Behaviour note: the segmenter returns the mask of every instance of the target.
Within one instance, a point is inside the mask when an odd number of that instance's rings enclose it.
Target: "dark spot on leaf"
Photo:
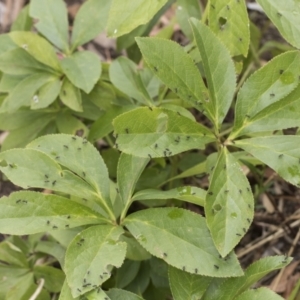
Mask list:
[[[220,266],[215,265],[214,264],[215,269],[217,269],[218,271],[219,267]]]

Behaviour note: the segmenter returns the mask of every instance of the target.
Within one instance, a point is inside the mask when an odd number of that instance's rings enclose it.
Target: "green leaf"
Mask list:
[[[202,125],[193,121],[186,117],[169,110],[157,108],[147,108],[143,107],[123,114],[114,119],[114,123],[115,132],[118,136],[116,145],[123,152],[141,157],[157,157],[170,156],[192,149],[203,149],[206,143],[214,141],[214,137],[208,129]]]
[[[235,90],[236,77],[234,64],[227,49],[223,44],[207,26],[196,19],[192,18],[191,21],[191,25],[193,29],[195,40],[200,53],[209,91],[209,101],[207,104],[207,108],[212,114],[214,124],[219,127],[227,114],[233,98]]]
[[[65,112],[61,111],[57,116],[56,119],[56,123],[59,133],[62,133],[76,135],[76,132],[83,132],[83,136],[87,136],[89,132],[88,127],[77,118],[73,116],[70,112]]]
[[[54,50],[53,46],[49,43],[43,38],[38,35],[31,32],[18,31],[10,32],[10,36],[14,43],[15,43],[20,47],[24,49],[35,59],[43,64],[48,66],[61,73],[61,69],[58,58]]]
[[[64,273],[62,270],[49,266],[36,265],[33,269],[34,274],[37,279],[43,278],[45,281],[45,289],[53,293],[57,293],[61,291],[62,287],[65,277]]]
[[[25,48],[17,48],[10,51],[5,52],[0,55],[0,70],[4,73],[15,75],[25,75],[34,74],[38,72],[46,72],[53,73],[53,70],[47,66],[43,64],[38,61],[28,53],[25,49],[27,45],[23,45]]]
[[[153,189],[143,190],[138,192],[132,197],[132,201],[143,200],[151,200],[155,199],[156,200],[160,199],[164,200],[169,199],[176,199],[196,204],[197,205],[204,206],[205,199],[206,195],[206,191],[200,188],[189,186],[183,186],[185,187],[180,187],[166,191],[157,190]]]
[[[235,114],[235,123],[231,138],[252,132],[263,131],[287,128],[293,121],[294,117],[287,123],[283,120],[279,122],[280,118],[289,118],[293,113],[291,105],[300,98],[299,90],[294,90],[299,84],[300,55],[298,51],[289,51],[277,56],[260,69],[253,74],[249,78],[244,84],[238,93]],[[272,120],[279,109],[281,114],[277,115],[276,121],[269,124],[269,117],[273,115]],[[286,113],[281,112],[284,109]],[[272,76],[267,75],[272,73]],[[297,125],[292,125],[292,127]]]
[[[55,152],[55,156],[59,156],[58,163],[75,173],[91,186],[99,198],[111,208],[109,185],[109,180],[107,168],[102,158],[96,148],[86,140],[82,138],[64,134],[57,134],[55,135],[51,135],[40,137],[26,147],[40,151],[41,151],[50,156],[52,156]]]
[[[245,1],[235,0],[210,0],[209,14],[208,16],[210,29],[215,33],[227,48],[232,56],[237,56],[242,55],[246,58],[250,42],[249,20]]]
[[[122,153],[119,159],[118,163],[117,172],[118,186],[118,190],[124,206],[130,202],[137,182],[149,161],[149,158],[143,158],[134,156],[124,153]]]
[[[103,218],[98,214],[87,207],[83,205],[70,200],[70,199],[55,195],[45,194],[29,191],[12,192],[9,197],[4,197],[0,198],[0,224],[1,232],[7,234],[24,235],[31,234],[53,230],[57,230],[71,228],[89,224],[98,224],[103,222]]]
[[[89,134],[88,139],[89,140],[93,142],[104,137],[113,131],[113,119],[125,112],[129,111],[135,108],[136,107],[132,105],[120,106],[112,105],[104,114],[100,116],[98,120],[91,125]]]
[[[156,38],[136,38],[137,43],[143,55],[143,57],[149,67],[158,77],[163,82],[182,99],[186,101],[191,105],[201,111],[207,107],[208,93],[198,69],[189,55],[176,43],[172,41]],[[208,117],[212,117],[209,113]],[[174,62],[181,62],[180,64]]]
[[[93,39],[105,28],[108,18],[111,0],[98,1],[99,0],[90,0],[85,2],[80,8],[75,18],[73,28],[71,41],[72,47],[72,51],[76,49],[80,45],[84,44]]]
[[[291,136],[287,135],[285,136],[269,136],[246,139],[240,140],[236,142],[237,147],[241,148],[251,154],[258,159],[264,163],[268,165],[273,169],[283,178],[287,181],[297,186],[300,186],[300,167],[299,163],[300,157],[299,146],[300,140],[300,136]]]
[[[66,193],[78,197],[83,205],[88,206],[100,213],[106,215],[106,214],[98,204],[105,206],[103,201],[99,201],[98,195],[99,195],[91,185],[83,179],[68,170],[63,170],[55,160],[59,161],[60,157],[59,157],[58,153],[52,152],[50,157],[42,152],[32,149],[13,149],[0,153],[0,170],[15,184],[25,188],[33,187],[38,188],[50,189],[54,191]],[[82,171],[87,171],[83,168],[79,173],[82,177]],[[63,153],[59,153],[60,155],[65,156]]]
[[[187,300],[202,299],[202,297],[211,282],[212,278],[196,275],[190,274],[181,270],[177,269],[173,267],[169,266],[169,277],[170,285],[172,293],[174,300],[180,300],[184,299]]]
[[[8,52],[17,48],[17,46],[13,42],[9,36],[9,34],[1,34],[0,37],[0,55],[6,52]]]
[[[32,27],[33,23],[33,21],[31,17],[30,19],[29,12],[29,5],[27,5],[23,7],[19,14],[17,18],[13,23],[10,31],[30,31]]]
[[[26,78],[26,75],[19,75],[19,76],[7,74],[2,74],[0,81],[0,92],[5,93],[10,93],[15,87],[18,84],[25,78]]]
[[[23,106],[29,106],[32,104],[38,103],[39,99],[36,93],[41,87],[50,82],[56,79],[53,75],[45,73],[37,73],[27,77],[21,81],[15,87],[4,101],[1,107],[1,112],[7,112],[9,113],[14,112]]]
[[[197,19],[201,19],[201,9],[199,1],[195,0],[177,0],[177,5],[176,16],[181,29],[190,40],[193,40],[193,33],[190,25],[188,21],[190,19],[189,18],[193,17]]]
[[[68,283],[71,289],[73,297],[76,297],[100,285],[109,278],[112,266],[119,267],[122,265],[126,252],[126,243],[119,241],[119,238],[123,231],[122,227],[115,227],[108,225],[101,225],[99,226],[93,226],[81,232],[73,239],[68,248],[66,254],[64,270],[66,274]]]
[[[262,7],[267,15],[275,25],[284,38],[292,45],[297,48],[300,48],[299,33],[300,35],[300,21],[299,17],[300,11],[299,2],[292,0],[288,0],[284,2],[277,0],[256,0]]]
[[[140,0],[133,1],[129,0],[112,0],[107,27],[107,32],[109,37],[117,37],[128,33],[134,29],[141,24],[145,24],[152,19],[153,16],[166,4],[167,0],[157,0],[151,3]]]
[[[225,257],[238,243],[249,227],[254,215],[254,200],[250,185],[239,164],[235,158],[224,147],[219,156],[218,160],[211,176],[209,190],[205,202],[205,213],[208,226],[215,244],[222,257]]]
[[[64,266],[65,250],[65,248],[60,244],[55,241],[39,241],[35,248],[35,251],[47,254],[53,257],[59,262],[60,266]]]
[[[112,300],[142,300],[145,298],[139,297],[139,296],[128,291],[115,288],[111,289],[107,292],[106,293],[110,298]]]
[[[28,264],[26,255],[21,251],[22,250],[10,242],[6,241],[4,241],[0,243],[0,253],[1,261],[12,266],[20,268],[28,268],[29,266]],[[3,233],[5,232],[0,231]]]
[[[121,91],[130,97],[135,99],[144,104],[151,103],[151,98],[143,83],[140,75],[137,71],[137,65],[126,57],[119,57],[112,62],[109,69],[109,74],[111,82]]]
[[[33,97],[31,105],[31,109],[39,109],[48,107],[51,104],[56,100],[60,92],[62,84],[61,80],[58,78],[53,78],[52,80],[48,82],[39,89],[34,97]]]
[[[281,269],[290,263],[292,259],[284,256],[275,256],[271,257],[266,257],[259,260],[255,262],[247,268],[244,275],[240,277],[236,278],[230,278],[226,279],[217,286],[208,290],[203,300],[220,300],[218,299],[227,300],[238,299],[237,295],[240,295],[249,288],[269,273],[275,270]]]
[[[61,62],[62,69],[67,76],[71,83],[77,87],[88,93],[92,90],[94,86],[99,79],[101,74],[101,62],[99,58],[95,53],[88,51],[84,51],[80,52],[77,52],[68,57],[64,58]]]
[[[116,282],[115,286],[120,289],[121,289],[125,287],[133,281],[136,277],[138,273],[140,266],[140,262],[138,261],[129,260],[125,260],[123,264],[117,271],[117,273],[115,278]]]
[[[64,51],[65,53],[69,53],[69,49],[68,40],[69,40],[68,33],[68,26],[67,11],[66,4],[61,0],[32,0],[30,4],[30,16],[38,20],[35,26],[39,32],[43,35],[56,46],[60,49]]]
[[[183,270],[192,274],[196,274],[215,277],[241,276],[243,273],[234,254],[230,254],[227,260],[220,258],[218,252],[215,248],[204,218],[201,216],[186,210],[177,208],[157,208],[139,211],[129,216],[125,219],[124,224],[143,247],[153,255],[164,260],[170,265]],[[184,228],[181,224],[185,224]]]
[[[61,100],[64,104],[70,108],[75,111],[82,112],[83,110],[82,106],[82,102],[80,90],[76,87],[69,81],[67,77],[65,77],[63,81],[62,87],[59,96]]]
[[[249,290],[245,292],[236,298],[234,299],[237,300],[279,300],[283,300],[283,298],[274,292],[269,289],[263,287],[261,288]]]

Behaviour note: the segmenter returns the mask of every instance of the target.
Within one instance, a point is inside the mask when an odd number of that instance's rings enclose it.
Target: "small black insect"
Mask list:
[[[78,242],[77,243],[78,246],[82,246],[82,244]]]
[[[68,214],[67,219],[70,219],[72,217],[69,215]]]
[[[251,220],[249,218],[248,217],[247,220],[250,225]]]
[[[22,200],[23,203],[27,204],[27,200]]]
[[[127,127],[125,130],[127,134],[129,133],[129,129]]]
[[[239,193],[242,194],[242,190],[240,189],[239,188]]]
[[[169,156],[173,155],[172,154],[171,150],[169,153]]]
[[[153,111],[152,107],[147,107],[152,111]]]
[[[76,149],[79,151],[82,149],[80,147]]]
[[[105,275],[109,274],[107,272],[103,272],[104,276]]]
[[[103,279],[103,276],[102,275],[98,276],[102,279]]]
[[[225,193],[228,193],[229,191],[230,190],[225,190]]]
[[[16,203],[20,203],[21,201],[21,199],[17,200],[16,199]]]
[[[15,167],[11,164],[9,164],[10,169],[11,168],[13,168]]]
[[[167,253],[163,253],[164,256],[167,257]]]
[[[236,234],[237,236],[241,236],[241,234],[237,233]]]
[[[279,158],[282,158],[283,156],[283,154],[278,155]]]
[[[227,166],[226,168],[226,163],[223,167],[223,169],[225,169],[226,171]]]
[[[213,195],[213,192],[211,191],[207,193],[210,195]]]
[[[284,70],[281,69],[279,72],[280,75],[283,74]]]
[[[83,239],[82,237],[80,240],[81,243],[85,241],[84,237]]]
[[[52,183],[53,187],[56,183],[56,180],[55,179]]]
[[[215,7],[212,3],[211,6],[214,10],[215,8]]]
[[[158,68],[155,66],[154,65],[154,69],[157,73],[158,72]]]
[[[251,208],[251,205],[249,204],[248,203],[248,208],[252,209]]]
[[[50,177],[46,174],[45,173],[45,178],[49,178]]]
[[[65,225],[66,228],[70,228],[69,227],[68,223],[67,225]]]
[[[188,136],[187,135],[186,140],[189,140],[190,138],[190,136]]]
[[[72,138],[75,142],[76,139],[77,138],[73,136]]]
[[[174,90],[176,94],[178,91],[178,89],[176,88]]]
[[[246,118],[251,118],[250,115],[246,114],[246,116],[245,114]]]
[[[277,14],[280,18],[282,15],[282,14],[278,12],[277,13]]]
[[[83,282],[86,283],[86,279],[84,277]]]
[[[185,271],[186,269],[185,265],[184,267],[183,265],[182,270]]]
[[[51,224],[50,223],[49,219],[48,221],[47,219],[47,225]]]
[[[219,267],[220,266],[215,265],[214,264],[215,269],[217,269],[218,271]]]
[[[243,228],[244,233],[246,233],[246,228]]]
[[[270,96],[273,97],[276,95],[273,93],[271,93]]]
[[[59,159],[60,157],[61,156],[56,156],[55,159]]]
[[[82,172],[82,174],[85,178],[86,177],[86,173],[84,172]]]
[[[227,10],[230,10],[230,6],[228,5],[226,5]]]
[[[244,40],[240,37],[239,40],[241,42]]]
[[[155,144],[155,150],[158,146],[158,144]]]
[[[86,287],[91,285],[91,283],[87,283],[82,286],[82,287]]]
[[[149,153],[148,155],[151,160],[152,158],[152,157]]]
[[[116,187],[116,192],[119,193],[119,189],[117,188]]]
[[[248,188],[247,186],[247,191],[250,192],[249,186]]]
[[[70,148],[66,145],[64,145],[62,146],[66,149],[68,149]]]
[[[192,195],[196,195],[195,191],[194,193],[193,191]]]
[[[197,274],[198,273],[198,269],[196,267],[195,269],[195,273]]]
[[[55,225],[52,226],[53,229],[57,229],[58,227]]]

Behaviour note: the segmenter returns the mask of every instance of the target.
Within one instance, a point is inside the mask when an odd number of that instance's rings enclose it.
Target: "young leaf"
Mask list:
[[[1,107],[1,112],[6,112],[10,113],[14,112],[23,106],[29,106],[35,101],[39,98],[34,97],[37,91],[44,85],[48,82],[56,79],[53,75],[45,73],[36,73],[27,77],[17,84],[15,88],[11,92],[5,99]]]
[[[134,156],[124,153],[122,153],[119,159],[118,164],[117,171],[118,191],[122,200],[124,206],[130,202],[137,182],[141,174],[144,170],[150,159],[148,158],[143,158]]]
[[[152,102],[151,98],[142,81],[140,74],[137,73],[137,65],[126,57],[119,57],[111,63],[109,70],[109,76],[112,83],[121,91],[127,95],[137,100],[141,103],[148,104]]]
[[[38,20],[35,26],[39,32],[43,35],[55,45],[66,53],[69,53],[68,36],[68,26],[67,11],[66,4],[61,0],[32,0],[30,4],[30,16]]]
[[[39,109],[48,107],[51,104],[56,100],[60,92],[62,84],[61,80],[58,78],[52,78],[52,79],[41,87],[32,98],[31,103],[31,109]]]
[[[261,288],[249,290],[245,292],[239,296],[234,299],[235,300],[262,300],[260,299],[269,300],[284,300],[283,298],[271,290],[263,287]]]
[[[35,59],[43,64],[48,66],[61,73],[61,68],[56,54],[52,45],[50,44],[43,38],[38,35],[31,32],[18,31],[14,31],[9,34],[14,43],[15,43],[20,47],[24,49]]]
[[[280,269],[284,267],[290,263],[292,259],[288,257],[282,256],[274,256],[272,257],[266,257],[259,260],[255,262],[247,268],[244,275],[240,277],[236,278],[230,278],[226,279],[216,288],[209,290],[205,295],[204,300],[217,300],[222,298],[222,300],[229,300],[236,299],[237,296],[241,294],[262,278],[272,271]]]
[[[67,106],[73,110],[80,112],[84,111],[83,110],[82,106],[82,102],[80,90],[76,87],[69,81],[67,77],[65,77],[63,81],[62,87],[59,96],[62,102]]]
[[[280,111],[291,103],[285,99],[296,98],[291,95],[287,97],[299,84],[300,55],[298,51],[289,51],[277,56],[252,75],[248,79],[240,90],[238,94],[235,112],[235,122],[233,131],[231,137],[242,135],[260,129],[256,122],[260,122],[262,118],[267,119],[269,115],[274,114],[274,105],[277,101],[277,107],[280,106]],[[262,130],[271,130],[264,126],[260,126]],[[290,114],[293,112],[290,108],[286,112],[291,111]],[[268,126],[269,119],[268,122],[262,122]],[[281,112],[282,117],[287,116]],[[277,121],[276,123],[286,123]],[[272,74],[272,76],[268,76],[268,74]],[[295,95],[299,95],[298,91]]]
[[[264,163],[268,165],[273,169],[283,178],[287,181],[297,186],[300,186],[300,154],[299,150],[300,142],[300,136],[292,136],[286,135],[284,136],[269,136],[245,139],[236,141],[236,146],[248,152],[258,159]]]
[[[50,156],[54,154],[59,157],[58,161],[63,166],[75,173],[89,184],[95,191],[100,199],[102,199],[103,205],[113,208],[110,200],[109,181],[107,168],[102,158],[96,148],[85,139],[78,136],[74,136],[62,134],[58,134],[56,135],[51,135],[40,137],[31,143],[26,147],[40,151],[41,151]]]
[[[300,12],[300,8],[297,1],[291,0],[284,1],[276,0],[256,0],[262,7],[267,15],[275,25],[279,31],[282,35],[290,44],[299,49],[300,47],[300,42],[298,37],[300,33],[300,21],[299,16]]]
[[[68,284],[71,289],[73,297],[76,297],[91,290],[100,285],[110,277],[111,266],[119,267],[122,265],[126,252],[126,243],[119,241],[119,238],[123,231],[122,227],[116,227],[108,225],[101,225],[97,226],[93,226],[81,232],[73,239],[68,248],[66,254],[64,270],[67,277]]]
[[[236,245],[241,239],[249,227],[254,213],[254,201],[250,186],[246,177],[243,173],[237,160],[228,152],[226,148],[223,148],[219,156],[216,166],[214,167],[210,182],[209,190],[206,197],[205,204],[205,211],[207,223],[213,238],[215,245],[222,257],[225,257]]]
[[[230,254],[226,260],[220,258],[218,252],[215,248],[204,218],[199,215],[183,209],[175,208],[159,208],[155,209],[149,209],[137,212],[131,215],[126,218],[124,224],[143,247],[153,255],[164,260],[170,265],[190,273],[214,277],[241,276],[243,273],[234,254]],[[185,224],[184,228],[181,224]]]
[[[112,289],[105,293],[110,297],[111,300],[141,300],[145,299],[141,297],[128,291],[115,288],[114,288]]]
[[[33,23],[33,19],[29,17],[29,5],[25,5],[21,10],[15,21],[13,23],[10,31],[30,31],[32,27]]]
[[[199,71],[190,56],[177,44],[171,41],[157,38],[136,38],[137,43],[149,68],[174,92],[181,98],[199,110],[208,109],[208,117],[212,119],[211,110],[207,105],[208,97],[208,93]]]
[[[193,29],[195,40],[200,53],[209,91],[209,103],[207,104],[209,109],[213,115],[214,124],[219,127],[224,119],[230,106],[234,95],[235,89],[236,78],[234,65],[227,48],[223,44],[207,26],[196,19],[192,18],[191,21],[191,25]]]
[[[141,24],[145,24],[152,19],[152,18],[163,6],[168,0],[162,0],[151,3],[143,0],[137,0],[133,1],[129,0],[112,0],[107,27],[107,32],[109,37],[117,37],[125,34],[131,31]]]
[[[151,257],[150,253],[145,250],[137,241],[136,239],[131,236],[130,237],[128,236],[122,235],[121,237],[120,235],[120,240],[126,242],[127,246],[126,258],[135,261],[140,261],[149,260]]]
[[[25,268],[29,268],[26,255],[21,251],[22,250],[10,242],[8,241],[4,241],[0,243],[0,253],[1,261],[6,263],[7,264],[13,266],[11,267]]]
[[[55,195],[45,194],[29,191],[12,192],[9,197],[2,197],[0,200],[0,226],[1,232],[7,234],[22,235],[33,234],[53,230],[60,230],[91,224],[96,224],[103,223],[104,219],[94,211],[83,205],[70,200],[70,199]]]
[[[132,201],[143,200],[151,200],[155,199],[156,200],[160,199],[164,200],[169,199],[176,199],[196,204],[197,205],[204,206],[204,203],[206,195],[206,191],[200,188],[189,186],[183,186],[185,187],[180,187],[166,191],[157,190],[153,189],[143,190],[138,192],[132,197]]]
[[[88,93],[92,90],[94,86],[99,79],[101,74],[101,61],[95,53],[88,51],[83,51],[81,52],[77,52],[68,57],[64,58],[61,62],[62,69],[67,76],[70,81],[77,87]]]
[[[174,300],[191,299],[203,299],[201,298],[211,282],[212,278],[198,275],[190,274],[181,270],[175,268],[169,265],[169,278],[170,286]]]
[[[38,72],[47,72],[55,74],[55,71],[46,65],[41,63],[31,56],[25,49],[28,45],[25,45],[25,48],[17,48],[6,52],[0,55],[0,71],[7,74],[14,75],[25,75],[34,74]]]
[[[188,118],[169,110],[157,108],[147,108],[143,107],[123,114],[114,119],[115,134],[117,134],[116,146],[123,152],[141,157],[163,157],[171,156],[190,149],[203,149],[205,144],[214,141],[214,137],[208,129],[202,125],[193,121]]]
[[[124,288],[130,284],[136,277],[138,273],[141,264],[140,261],[126,260],[125,260],[123,264],[117,271],[115,279],[116,282],[114,286],[120,289]]]
[[[211,0],[210,3],[208,19],[209,19],[209,26],[212,31],[217,35],[230,52],[231,56],[236,56],[243,55],[245,58],[247,55],[250,42],[249,20],[245,1],[235,0]]]
[[[100,32],[104,30],[108,19],[109,11],[111,3],[111,0],[97,1],[99,0],[90,0],[83,3],[78,12],[75,18],[73,28],[71,42],[73,51],[79,46],[86,43],[91,40],[95,38]]]

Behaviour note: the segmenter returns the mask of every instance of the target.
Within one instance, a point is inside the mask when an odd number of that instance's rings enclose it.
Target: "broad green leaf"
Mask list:
[[[109,74],[111,82],[121,91],[127,95],[137,100],[142,103],[147,104],[151,103],[151,98],[143,83],[140,75],[137,70],[137,65],[126,57],[119,57],[112,62],[109,69]]]
[[[40,135],[44,128],[55,118],[55,114],[40,113],[35,115],[33,119],[27,121],[26,124],[24,121],[24,127],[20,127],[15,130],[10,131],[9,135],[5,139],[2,144],[1,150],[4,151],[14,148],[21,148],[25,146],[39,135]],[[13,119],[11,120],[16,120],[16,118],[22,114],[16,113],[8,114],[7,112],[6,116]]]
[[[15,87],[18,84],[26,77],[26,75],[20,76],[19,74],[19,76],[7,74],[2,74],[1,78],[0,79],[0,92],[5,93],[10,93]]]
[[[0,153],[0,169],[9,179],[13,183],[24,188],[29,188],[33,187],[38,188],[50,189],[54,191],[66,193],[78,197],[83,205],[92,207],[96,211],[106,215],[106,213],[97,204],[104,205],[103,208],[106,209],[104,202],[99,200],[97,191],[86,181],[68,170],[64,170],[60,167],[59,162],[60,156],[54,150],[51,154],[51,157],[38,150],[30,149],[13,149]],[[83,176],[82,172],[86,171],[83,164],[82,168],[78,174]],[[63,153],[58,153],[61,155],[64,157]],[[82,150],[78,150],[79,153]],[[82,154],[78,154],[79,157]]]
[[[189,18],[193,17],[197,19],[201,19],[201,9],[199,1],[195,0],[177,0],[177,5],[176,16],[181,29],[190,40],[193,40],[193,33],[190,25],[188,21],[190,19]]]
[[[8,241],[4,241],[0,243],[0,253],[1,261],[4,262],[12,267],[24,268],[28,268],[29,266],[28,264],[26,255],[22,252],[22,250],[10,242]],[[6,232],[1,232],[2,234]]]
[[[236,142],[237,147],[241,148],[249,153],[269,166],[273,169],[283,178],[287,181],[297,186],[300,186],[300,163],[299,165],[300,157],[299,147],[300,143],[300,136],[292,136],[287,135],[283,136],[269,136],[245,139]]]
[[[143,55],[143,57],[149,67],[158,77],[164,83],[182,99],[186,101],[191,105],[201,111],[207,107],[208,93],[198,69],[189,55],[176,43],[172,41],[156,38],[136,38],[139,47]],[[208,110],[209,114],[208,117],[211,118],[213,117]]]
[[[168,199],[176,199],[196,204],[197,205],[204,206],[205,199],[206,195],[206,191],[200,188],[189,186],[183,186],[185,187],[180,187],[166,191],[157,190],[153,189],[143,190],[138,192],[132,197],[132,201],[143,200],[151,200],[156,199],[154,200],[161,199],[163,200]]]
[[[39,109],[48,107],[51,104],[55,101],[59,94],[61,89],[62,83],[59,78],[53,78],[52,80],[48,82],[39,89],[32,99],[31,104],[31,109]]]
[[[235,69],[233,62],[226,47],[215,35],[210,28],[196,19],[192,18],[191,23],[193,30],[196,43],[201,55],[203,67],[209,91],[209,96],[207,106],[212,115],[214,124],[219,128],[228,111],[234,96],[236,80]]]
[[[31,17],[30,19],[29,12],[29,5],[27,5],[23,7],[19,14],[17,18],[13,23],[10,31],[30,31],[33,25],[33,21]]]
[[[153,16],[166,4],[167,0],[157,0],[150,2],[152,3],[142,0],[137,0],[133,1],[129,0],[112,0],[112,2],[108,20],[107,28],[107,32],[109,37],[117,37],[125,34],[131,31],[141,24],[145,24],[152,19]]]
[[[174,300],[183,300],[181,299],[189,300],[193,300],[202,299],[202,297],[211,282],[212,278],[191,274],[175,268],[169,265],[169,277],[170,285],[172,293]]]
[[[44,253],[55,258],[59,263],[61,267],[64,266],[65,250],[65,248],[60,244],[55,241],[39,241],[35,248],[35,251],[38,252]]]
[[[13,50],[17,48],[16,44],[14,43],[13,42],[9,36],[9,34],[1,34],[0,37],[0,55],[6,52]]]
[[[58,129],[59,133],[69,134],[76,135],[76,132],[82,132],[84,137],[88,135],[89,131],[86,125],[77,118],[73,116],[70,112],[64,112],[62,111],[57,115],[56,120],[56,125]]]
[[[54,154],[59,157],[57,160],[63,166],[75,173],[91,186],[99,198],[103,200],[105,205],[111,208],[109,185],[109,180],[107,168],[102,158],[96,148],[86,140],[80,137],[63,134],[58,134],[54,135],[42,136],[31,143],[26,147],[43,152],[50,156]]]
[[[69,40],[68,33],[68,26],[67,11],[66,4],[61,0],[32,0],[30,3],[30,16],[38,20],[35,26],[39,32],[43,35],[56,46],[60,49],[67,53],[69,52],[69,48],[68,41]]]
[[[249,20],[245,1],[237,0],[210,0],[209,14],[208,16],[210,29],[216,34],[227,48],[232,56],[237,56],[242,55],[246,58],[250,42]]]
[[[98,120],[91,125],[89,134],[88,139],[89,140],[93,142],[104,137],[113,131],[113,119],[125,112],[126,112],[135,108],[136,107],[132,105],[120,106],[112,105],[110,109],[107,110],[104,114],[100,116]]]
[[[283,298],[271,290],[263,287],[261,288],[249,290],[245,292],[239,296],[234,299],[236,300],[279,300],[283,300]]]
[[[119,241],[119,238],[123,231],[122,227],[115,227],[108,225],[102,225],[98,226],[93,226],[79,233],[70,244],[67,250],[66,254],[64,270],[66,274],[68,283],[71,289],[73,297],[76,297],[99,286],[110,277],[111,268],[112,266],[119,267],[122,265],[126,252],[126,243]]]
[[[268,117],[275,113],[280,109],[280,113],[276,121],[278,129],[285,128],[285,122],[279,122],[280,116],[289,118],[289,114],[293,114],[293,110],[287,107],[291,105],[300,94],[299,91],[292,92],[299,84],[300,55],[298,51],[289,51],[277,56],[256,72],[246,81],[238,93],[235,111],[235,122],[233,131],[231,137],[242,135],[250,132],[270,130],[270,125],[274,126],[273,122],[269,125],[269,121]],[[286,114],[282,112],[282,108],[286,110]],[[267,75],[272,73],[272,76]],[[269,127],[267,127],[261,124],[264,124]]]
[[[76,49],[80,45],[84,44],[93,39],[105,28],[108,18],[111,0],[98,1],[99,0],[90,0],[85,2],[80,8],[75,18],[73,28],[71,41],[72,47],[72,51]]]
[[[10,33],[11,39],[20,47],[24,49],[35,59],[43,64],[48,66],[61,73],[61,69],[58,58],[54,50],[53,46],[49,43],[43,38],[38,35],[31,32],[15,31]]]
[[[5,298],[3,299],[11,300],[16,299],[25,300],[26,295],[30,297],[34,291],[34,289],[32,292],[32,285],[34,281],[33,273],[32,272],[28,272],[26,275],[22,276],[22,280],[17,283],[16,284],[15,286],[8,291]]]
[[[122,153],[119,159],[118,164],[117,171],[118,191],[122,200],[124,206],[130,202],[137,182],[141,174],[144,170],[150,159],[149,158],[145,158],[133,156],[125,153]]]
[[[212,240],[204,218],[201,216],[186,210],[177,208],[156,208],[139,211],[129,216],[125,219],[124,224],[143,247],[153,255],[164,260],[170,265],[190,273],[215,277],[241,276],[243,273],[235,256],[233,253],[225,260],[220,257],[214,245]]]
[[[226,148],[223,149],[219,156],[218,160],[211,176],[209,190],[206,197],[205,204],[205,213],[208,226],[215,244],[222,257],[225,257],[236,246],[248,229],[253,218],[254,210],[254,200],[249,183],[240,166],[237,160],[230,154]]]
[[[45,194],[29,191],[13,192],[9,197],[4,197],[0,198],[0,228],[1,232],[6,234],[23,235],[31,234],[53,230],[58,230],[71,228],[89,224],[98,224],[103,222],[103,218],[98,214],[87,207],[83,205],[70,200],[70,199],[55,195]]]
[[[123,152],[141,157],[165,157],[170,156],[192,149],[203,149],[206,143],[214,141],[214,136],[206,127],[170,110],[155,108],[147,108],[143,107],[123,114],[117,117],[113,122],[116,136],[117,135],[116,146]]]
[[[300,42],[299,38],[300,30],[300,21],[299,17],[300,13],[300,7],[298,1],[292,0],[283,1],[277,0],[256,0],[262,7],[267,15],[275,25],[284,38],[292,45],[297,48],[300,48]]]
[[[141,297],[128,291],[115,288],[114,288],[112,289],[105,293],[110,297],[111,300],[141,300],[145,299]]]
[[[38,90],[44,85],[49,82],[56,79],[51,74],[43,73],[36,73],[27,77],[17,84],[15,88],[11,92],[4,101],[1,107],[1,112],[7,112],[9,113],[14,112],[18,109],[23,106],[29,106],[37,100],[39,99],[35,95]]]
[[[75,111],[82,112],[83,110],[82,106],[82,102],[80,90],[76,87],[65,77],[63,81],[62,87],[59,96],[61,100],[64,104],[70,108]]]
[[[245,271],[245,273],[243,276],[236,278],[229,278],[220,283],[219,286],[208,290],[203,300],[218,300],[220,299],[225,300],[229,300],[236,299],[237,296],[241,294],[269,273],[275,270],[281,269],[291,262],[292,259],[284,256],[275,256],[271,257],[266,257],[259,260],[250,265]]]
[[[120,240],[126,242],[127,246],[126,258],[132,260],[136,261],[140,261],[149,260],[151,257],[150,253],[145,250],[133,237],[122,235],[120,238]]]
[[[61,291],[65,276],[62,270],[50,266],[36,265],[33,269],[34,274],[37,279],[43,278],[45,280],[45,284],[44,286],[46,290],[53,293],[57,293]]]
[[[99,79],[101,74],[101,62],[99,58],[95,53],[88,51],[84,51],[80,52],[77,52],[68,57],[64,58],[61,62],[62,69],[67,76],[71,83],[77,87],[88,93],[92,90],[94,86]]]
[[[121,289],[125,287],[136,278],[137,275],[140,267],[140,262],[138,261],[129,260],[125,260],[123,264],[117,271],[116,276],[115,278],[116,282],[115,286],[120,289]]]
[[[149,286],[151,278],[150,279],[151,269],[150,262],[152,258],[149,260],[143,261],[141,262],[141,266],[138,273],[136,277],[126,288],[129,291],[133,293],[140,294],[138,295],[144,294],[144,293],[147,288],[147,286]]]
[[[46,65],[41,63],[29,54],[26,50],[27,45],[23,45],[23,47],[14,49],[10,51],[5,52],[2,54],[0,54],[0,71],[12,75],[25,75],[34,74],[38,72],[55,72],[50,68]]]

